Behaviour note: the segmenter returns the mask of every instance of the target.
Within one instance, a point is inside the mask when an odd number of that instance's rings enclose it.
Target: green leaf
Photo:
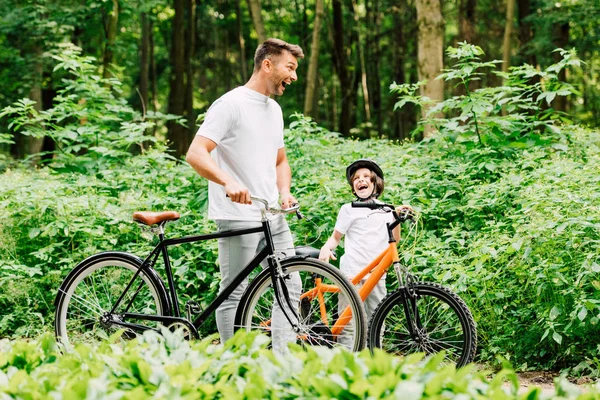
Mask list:
[[[551,310],[549,315],[551,320],[555,320],[561,313],[560,309],[556,306],[554,306]]]
[[[584,306],[582,306],[577,316],[580,321],[584,321],[584,320],[586,317],[588,312],[586,307]]]
[[[555,330],[552,335],[553,340],[557,343],[560,344],[562,343],[562,336],[558,333]]]

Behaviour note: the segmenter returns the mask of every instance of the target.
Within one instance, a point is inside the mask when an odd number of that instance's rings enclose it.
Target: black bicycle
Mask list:
[[[292,328],[297,342],[303,345],[338,346],[337,339],[341,329],[352,320],[354,326],[351,343],[347,348],[356,351],[361,350],[366,344],[366,317],[361,300],[354,286],[334,267],[313,258],[300,255],[285,257],[274,248],[267,214],[286,214],[298,212],[298,206],[285,210],[270,207],[264,199],[252,197],[253,201],[263,204],[261,223],[258,227],[176,238],[166,238],[164,229],[167,222],[179,219],[177,212],[136,212],[133,217],[136,222],[150,227],[157,233],[158,243],[144,260],[130,253],[113,251],[99,253],[84,260],[71,271],[61,285],[55,300],[55,332],[59,341],[68,347],[80,343],[97,344],[122,329],[121,339],[130,339],[147,330],[160,331],[161,327],[182,328],[189,339],[198,338],[198,328],[256,268],[259,273],[249,284],[239,304],[235,319],[235,329],[259,330],[273,336],[271,321],[264,318],[276,302],[285,316],[288,332]],[[220,238],[260,233],[264,233],[265,245],[230,284],[224,288],[205,310],[200,310],[197,301],[188,301],[185,305],[186,315],[182,316],[168,252],[169,246]],[[287,283],[294,274],[298,274],[302,283],[300,294],[319,285],[334,285],[338,290],[317,301],[300,300],[289,293]],[[155,268],[161,254],[166,278],[166,285]],[[334,305],[342,301],[349,305],[343,314],[339,316]],[[324,302],[329,305],[325,313],[321,306]]]

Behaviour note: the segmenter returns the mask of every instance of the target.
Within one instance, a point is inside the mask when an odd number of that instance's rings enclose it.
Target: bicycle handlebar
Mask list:
[[[382,210],[386,212],[392,212],[396,219],[402,222],[409,220],[413,220],[414,222],[415,217],[413,213],[408,209],[404,210],[399,216],[396,212],[395,206],[391,204],[381,203],[370,201],[362,202],[364,201],[355,201],[350,204],[354,208],[368,208],[372,210]]]
[[[274,207],[270,207],[267,200],[260,197],[251,195],[250,197],[252,201],[256,201],[264,205],[264,210],[272,214],[290,214],[295,212],[298,219],[302,219],[304,218],[303,214],[299,211],[300,205],[297,203],[293,204],[291,208],[283,209]],[[226,197],[230,197],[227,194]]]
[[[391,209],[387,211],[390,211],[395,209],[394,205],[387,204],[383,203],[378,203],[370,201],[367,202],[355,201],[350,204],[354,208],[367,208],[375,210],[376,209],[382,209],[387,208]]]

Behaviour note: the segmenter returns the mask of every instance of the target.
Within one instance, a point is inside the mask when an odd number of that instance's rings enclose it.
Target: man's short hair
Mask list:
[[[304,54],[302,48],[298,45],[291,44],[279,39],[273,38],[269,38],[258,47],[255,53],[254,60],[254,70],[260,69],[262,62],[266,59],[271,59],[272,57],[281,55],[285,51],[289,51],[295,58],[300,59],[304,58]]]

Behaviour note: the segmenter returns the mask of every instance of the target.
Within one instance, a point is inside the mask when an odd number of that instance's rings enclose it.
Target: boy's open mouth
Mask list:
[[[368,189],[368,185],[366,184],[359,184],[358,186],[358,190],[361,190]]]

